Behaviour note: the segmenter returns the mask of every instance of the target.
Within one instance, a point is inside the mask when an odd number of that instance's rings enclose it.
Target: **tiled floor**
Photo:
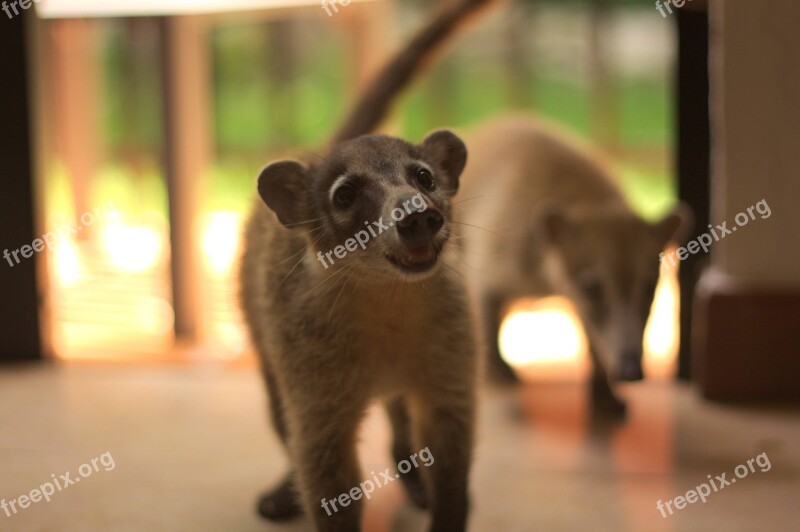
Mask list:
[[[691,389],[662,382],[650,382],[624,389],[630,405],[629,421],[615,427],[591,421],[586,414],[583,389],[576,385],[536,385],[517,390],[484,389],[478,446],[472,486],[474,504],[470,531],[705,531],[800,530],[800,411],[731,406],[702,402]],[[286,462],[266,423],[265,398],[255,369],[204,367],[54,365],[0,369],[0,499],[11,500],[70,470],[73,479],[80,466],[109,451],[114,460],[113,471],[103,467],[78,483],[9,517],[0,509],[0,531],[307,531],[308,521],[278,527],[258,520],[253,510],[257,494],[280,477]],[[368,532],[425,530],[426,514],[410,509],[396,483],[378,490],[367,506],[364,529]],[[731,480],[736,466],[765,452],[772,467],[765,473],[756,465],[755,473],[664,519],[655,502],[671,499],[722,473]],[[389,468],[387,425],[378,410],[366,420],[361,455],[367,471]]]

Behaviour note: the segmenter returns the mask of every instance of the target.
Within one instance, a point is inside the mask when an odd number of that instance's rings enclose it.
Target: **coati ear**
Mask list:
[[[298,224],[305,219],[305,211],[306,181],[308,169],[299,162],[291,160],[285,160],[272,163],[262,170],[258,179],[258,193],[267,206],[276,213],[280,222],[287,227]]]
[[[455,194],[459,186],[459,178],[465,166],[467,158],[467,150],[463,141],[456,135],[448,130],[438,130],[428,135],[422,142],[422,147],[439,167],[443,169],[446,173],[447,183],[447,188],[451,194]]]
[[[675,208],[661,220],[654,224],[655,231],[663,244],[673,241],[677,243],[682,243],[687,236],[694,224],[694,216],[690,207],[686,204],[679,201]]]

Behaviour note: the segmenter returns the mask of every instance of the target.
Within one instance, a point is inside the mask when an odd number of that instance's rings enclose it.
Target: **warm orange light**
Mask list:
[[[500,331],[499,344],[503,359],[514,367],[539,378],[579,378],[588,366],[588,345],[581,323],[570,302],[562,297],[549,297],[538,300],[524,299],[515,302],[503,321]],[[678,290],[677,269],[662,270],[654,299],[652,311],[644,335],[644,368],[647,376],[663,376],[671,373],[677,356],[678,344]]]
[[[320,0],[107,0],[100,2],[93,0],[46,0],[36,6],[38,15],[43,18],[71,18],[135,16],[190,15],[283,8],[292,8],[310,6],[315,7],[321,5]],[[351,0],[355,2],[375,1],[373,0]],[[339,9],[345,6],[341,3]]]
[[[549,363],[569,360],[576,361],[585,351],[585,343],[580,325],[566,300],[555,296],[522,306],[515,312],[510,313],[504,321],[500,330],[500,346],[505,360],[512,365],[521,365],[535,363]]]
[[[104,316],[102,309],[86,311],[84,317],[88,320],[62,319],[58,340],[55,346],[59,357],[63,359],[112,361],[128,359],[133,356],[139,358],[159,356],[171,346],[174,316],[171,304],[162,298],[130,293],[119,296],[129,303],[127,311],[116,316]]]
[[[646,374],[664,376],[673,373],[679,346],[679,295],[678,268],[667,269],[663,263],[650,317],[644,333],[644,369]]]
[[[163,242],[158,230],[153,227],[142,225],[125,224],[118,213],[111,213],[103,231],[102,238],[103,246],[110,264],[117,269],[129,273],[139,273],[152,270],[159,264],[163,254]]]
[[[212,325],[212,333],[210,341],[211,347],[210,356],[220,360],[233,360],[239,358],[246,349],[247,345],[244,327],[242,323],[231,321],[220,321]]]
[[[239,214],[232,212],[213,212],[206,217],[202,233],[202,246],[205,262],[211,274],[218,277],[225,277],[230,273],[239,249],[239,239],[241,220]]]
[[[246,349],[246,332],[241,320],[236,293],[236,262],[240,251],[242,218],[240,214],[235,212],[217,211],[205,215],[199,227],[203,261],[208,278],[205,292],[208,330],[204,340],[205,346],[200,357],[207,359],[213,359],[224,361],[238,359]]]
[[[79,255],[75,244],[70,240],[65,238],[58,243],[54,253],[54,262],[56,278],[61,285],[66,286],[71,286],[77,283],[81,279],[82,273],[82,269]]]
[[[515,368],[534,370],[537,378],[568,378],[580,375],[584,369],[587,349],[587,343],[580,323],[569,301],[561,297],[550,297],[538,300],[524,299],[516,302],[504,320],[500,330],[499,344],[503,359]]]

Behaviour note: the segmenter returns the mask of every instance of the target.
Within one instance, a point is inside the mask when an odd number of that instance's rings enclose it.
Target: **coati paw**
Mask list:
[[[626,415],[627,409],[626,403],[615,397],[611,396],[598,400],[594,400],[593,403],[594,410],[598,413],[602,414],[618,416],[622,417]]]
[[[500,360],[498,354],[498,360],[490,359],[487,369],[488,377],[489,381],[498,384],[508,385],[517,384],[521,382],[519,377],[511,367],[501,359]]]
[[[428,497],[420,475],[416,470],[412,469],[409,473],[401,475],[401,479],[411,502],[418,508],[424,510],[428,509],[429,505]]]
[[[287,521],[300,516],[303,512],[291,479],[286,479],[277,487],[268,493],[262,496],[258,503],[258,512],[260,516],[268,520],[279,522],[282,521]]]
[[[616,397],[613,393],[593,390],[591,401],[591,406],[594,413],[604,415],[609,415],[617,417],[624,417],[627,411],[627,407],[625,402]]]

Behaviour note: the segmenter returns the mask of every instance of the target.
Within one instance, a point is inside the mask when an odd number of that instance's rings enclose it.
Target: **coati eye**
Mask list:
[[[431,173],[428,169],[424,168],[418,168],[416,172],[415,178],[418,184],[424,189],[428,191],[431,191],[435,189],[436,183]]]
[[[597,304],[601,303],[603,298],[603,287],[601,283],[598,279],[586,279],[581,284],[581,288],[586,296],[592,303]]]
[[[356,199],[358,192],[355,186],[351,184],[344,184],[336,189],[333,195],[333,203],[336,208],[345,208],[350,206]]]

